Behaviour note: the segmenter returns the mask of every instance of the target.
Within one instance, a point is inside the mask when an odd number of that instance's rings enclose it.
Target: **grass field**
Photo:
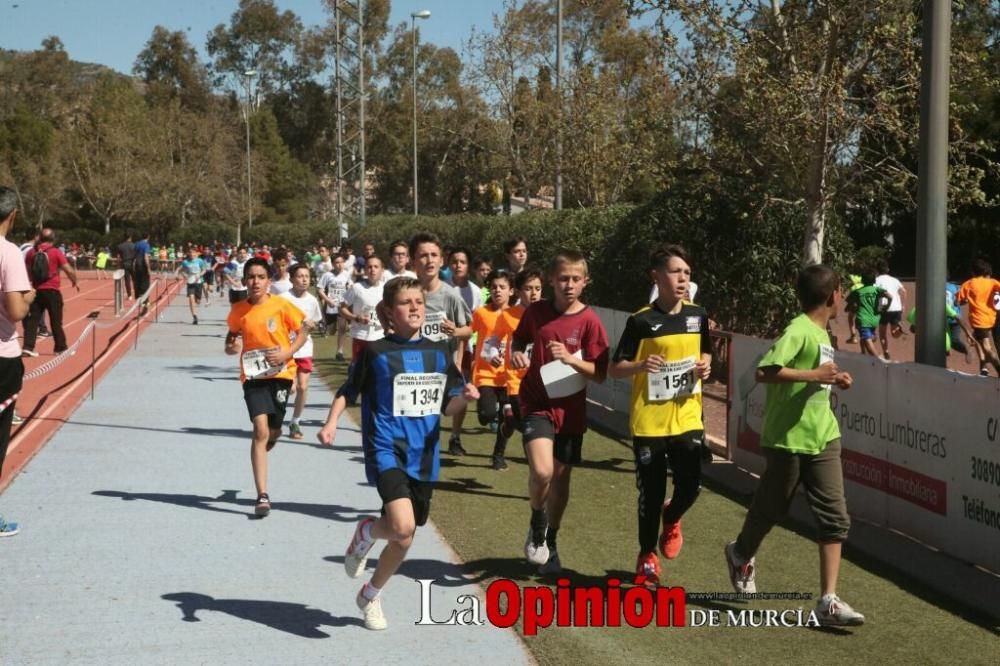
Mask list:
[[[849,629],[771,628],[726,627],[727,610],[813,608],[815,601],[688,602],[688,609],[718,609],[724,626],[714,628],[548,628],[524,640],[540,664],[600,664],[624,660],[631,663],[874,663],[996,663],[1000,657],[1000,626],[957,605],[895,572],[891,567],[856,554],[847,547],[838,593],[868,618],[865,626]],[[498,578],[510,578],[524,585],[555,584],[553,579],[543,580],[524,559],[522,549],[529,516],[526,491],[528,473],[517,436],[508,444],[510,470],[498,473],[488,468],[494,435],[480,428],[471,409],[462,439],[469,455],[457,459],[444,453],[431,518],[465,564],[466,576],[485,585]],[[630,584],[637,552],[633,465],[628,444],[590,431],[585,441],[584,463],[574,471],[573,494],[559,536],[559,551],[566,573],[575,585],[601,585],[612,576]],[[707,485],[684,520],[684,548],[678,559],[664,564],[664,585],[684,587],[688,592],[731,592],[722,549],[739,531],[750,498],[730,495],[727,490]],[[809,536],[780,526],[770,533],[758,555],[758,592],[818,592],[818,553]],[[343,382],[346,364],[321,359],[316,369],[333,388]],[[317,339],[315,358],[333,359],[332,339]]]

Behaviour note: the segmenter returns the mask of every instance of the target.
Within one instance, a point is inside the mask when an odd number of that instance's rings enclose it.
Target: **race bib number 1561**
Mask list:
[[[701,392],[701,383],[696,374],[695,365],[696,361],[694,357],[690,357],[683,360],[665,363],[659,372],[653,373],[648,373],[648,392],[650,401],[664,401],[677,399]]]

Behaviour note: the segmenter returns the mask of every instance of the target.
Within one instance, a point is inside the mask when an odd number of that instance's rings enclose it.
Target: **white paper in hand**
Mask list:
[[[553,399],[568,397],[585,389],[587,381],[585,377],[570,366],[559,360],[555,360],[544,365],[540,369],[540,375],[548,396]],[[582,360],[582,351],[576,351],[573,356]]]

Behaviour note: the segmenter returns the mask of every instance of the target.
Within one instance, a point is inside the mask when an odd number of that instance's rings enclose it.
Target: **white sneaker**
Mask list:
[[[539,574],[544,575],[554,575],[562,572],[561,562],[557,551],[553,549],[550,550],[550,555],[546,563],[540,566],[539,570]]]
[[[364,591],[367,587],[366,583],[357,595],[356,600],[357,607],[364,613],[364,624],[367,629],[372,630],[385,630],[387,627],[387,622],[382,609],[381,604],[380,595],[369,601],[364,595]]]
[[[725,555],[728,567],[730,580],[735,591],[739,593],[756,593],[755,578],[755,558],[752,558],[748,561],[743,560],[736,554],[735,549],[736,542],[731,542],[725,546]]]
[[[348,576],[352,578],[356,578],[360,576],[365,569],[367,562],[367,556],[374,544],[374,540],[370,541],[363,540],[362,536],[364,525],[372,523],[376,520],[370,517],[365,517],[358,521],[353,537],[345,553],[344,564],[345,570]]]
[[[539,545],[535,545],[533,541],[533,530],[529,527],[524,549],[525,556],[530,563],[538,565],[547,565],[549,558],[549,550],[547,545],[544,541]]]
[[[850,605],[843,601],[836,594],[827,594],[820,599],[816,608],[816,615],[819,622],[822,626],[859,626],[865,623],[865,616],[853,609]]]
[[[35,358],[39,356],[39,354],[33,350],[26,349],[22,349],[22,356],[28,357]]]

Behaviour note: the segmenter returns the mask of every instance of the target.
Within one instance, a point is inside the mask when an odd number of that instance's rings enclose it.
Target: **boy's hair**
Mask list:
[[[282,260],[288,260],[288,250],[279,248],[275,250],[271,253],[273,263]]]
[[[675,257],[679,258],[690,265],[690,261],[687,253],[682,246],[675,244],[663,244],[658,247],[650,254],[649,265],[650,270],[659,269],[666,267],[671,257]]]
[[[365,263],[364,267],[367,268],[369,262],[373,259],[377,260],[379,262],[380,266],[384,268],[385,264],[381,258],[377,255],[372,255],[372,256],[365,258]]]
[[[341,243],[340,250],[342,252],[347,252],[349,255],[353,249],[352,243],[346,240]]]
[[[889,266],[888,262],[883,258],[881,258],[876,261],[875,268],[879,274],[889,274]]]
[[[252,257],[244,264],[243,273],[244,279],[248,276],[250,268],[254,266],[258,266],[264,269],[270,278],[270,269],[266,260],[260,257]]]
[[[875,269],[869,266],[867,266],[861,269],[860,275],[862,282],[862,284],[867,286],[875,284],[877,277]]]
[[[838,274],[830,267],[820,264],[815,264],[804,269],[799,273],[796,289],[801,308],[805,312],[809,312],[827,303],[836,290],[839,289],[840,281]]]
[[[487,257],[482,256],[476,258],[472,260],[471,265],[474,269],[478,270],[479,267],[484,264],[492,265],[493,262]]]
[[[290,270],[290,277],[295,277],[298,271],[303,270],[308,271],[311,276],[311,271],[308,265],[304,263],[296,263]]]
[[[508,240],[503,243],[503,250],[505,255],[510,254],[513,250],[518,244],[523,243],[527,246],[527,243],[525,238],[521,236],[516,237]]]
[[[972,263],[972,272],[974,276],[983,276],[987,277],[991,276],[992,270],[990,263],[983,258],[977,258]]]
[[[409,289],[418,289],[423,293],[423,288],[419,280],[404,276],[392,278],[384,287],[383,292],[383,304],[389,307],[394,306],[397,295],[402,291]]]
[[[523,289],[527,282],[533,279],[538,279],[544,286],[544,274],[537,266],[527,266],[515,276],[515,289],[519,290]]]
[[[485,286],[492,287],[492,283],[496,280],[505,280],[510,288],[513,286],[513,282],[511,272],[505,269],[493,269],[487,276],[485,280]]]
[[[397,247],[402,247],[409,252],[409,248],[407,242],[401,239],[392,242],[389,247],[389,251],[390,257],[393,253]]]
[[[564,264],[583,264],[584,276],[589,276],[588,262],[585,256],[579,251],[570,249],[563,249],[556,254],[550,263],[548,269],[549,276],[555,275]]]
[[[443,254],[443,244],[441,240],[436,234],[423,232],[415,235],[410,239],[408,250],[412,258],[415,257],[417,247],[422,244],[429,243],[435,244]]]
[[[448,253],[448,261],[450,262],[453,256],[457,254],[465,254],[466,260],[471,262],[471,255],[469,251],[463,247],[456,247],[451,249]]]

